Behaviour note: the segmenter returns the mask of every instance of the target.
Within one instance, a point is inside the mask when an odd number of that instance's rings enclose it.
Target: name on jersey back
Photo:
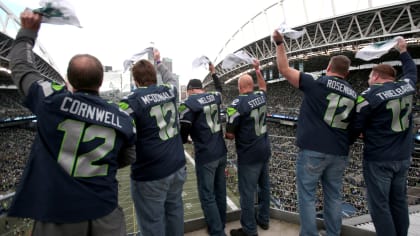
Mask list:
[[[248,102],[248,103],[251,107],[252,108],[258,107],[259,105],[264,104],[266,103],[265,98],[262,96],[258,96],[260,97],[257,97],[249,101]]]
[[[98,107],[93,106],[90,104],[85,103],[79,100],[68,97],[65,97],[62,102],[60,109],[61,111],[86,118],[95,121],[107,124],[121,128],[123,127],[120,125],[119,116],[113,113],[114,112],[107,111]]]
[[[171,100],[175,96],[173,92],[171,91],[164,91],[166,92],[157,93],[153,93],[142,96],[141,95],[141,99],[145,105],[149,104],[153,102],[154,103],[159,103],[163,101]]]
[[[206,96],[205,96],[198,99],[196,100],[202,105],[207,104],[215,101],[215,96],[211,94]]]
[[[376,96],[378,96],[381,100],[385,100],[389,98],[393,98],[398,97],[404,94],[415,91],[415,88],[410,84],[404,84],[397,88],[391,90],[387,90],[382,92],[377,93]]]
[[[355,99],[357,98],[357,93],[350,87],[345,84],[340,82],[336,80],[330,79],[328,79],[328,81],[326,85],[327,87],[345,94]]]

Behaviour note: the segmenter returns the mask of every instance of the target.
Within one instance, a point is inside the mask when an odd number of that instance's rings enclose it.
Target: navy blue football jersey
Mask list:
[[[391,161],[406,160],[410,158],[413,149],[412,116],[412,109],[413,97],[416,92],[417,71],[416,66],[408,53],[402,53],[401,58],[403,69],[403,77],[397,81],[371,85],[368,89],[361,93],[357,100],[356,117],[353,125],[356,133],[363,132],[364,148],[364,159],[371,161]]]
[[[192,138],[195,150],[195,161],[198,166],[221,158],[226,156],[227,151],[223,136],[223,132],[220,120],[221,93],[217,92],[212,93],[205,93],[190,95],[186,101],[180,105],[179,109],[180,113],[180,122],[191,124],[190,133],[191,138]]]
[[[233,133],[235,134],[235,141],[238,157],[238,164],[250,164],[267,161],[271,155],[271,149],[267,131],[266,120],[267,107],[266,102],[266,93],[263,91],[256,91],[256,92],[239,95],[229,106],[227,109],[227,116],[226,132]]]
[[[172,85],[163,84],[165,85],[153,85],[146,87],[139,87],[126,98],[121,101],[120,107],[124,109],[135,119],[137,131],[136,153],[137,157],[135,162],[132,166],[131,178],[138,181],[148,181],[160,179],[168,176],[182,167],[186,164],[182,140],[180,135],[178,111],[176,103],[177,97],[177,89]]]
[[[297,135],[297,146],[301,148],[334,155],[348,155],[350,142],[349,131],[349,125],[353,115],[357,96],[357,94],[348,82],[339,78],[331,76],[325,76],[317,77],[310,74],[300,73],[300,80],[299,89],[303,91],[304,97],[300,109],[300,113],[298,118]]]
[[[115,176],[118,168],[117,158],[122,147],[135,145],[135,131],[132,118],[115,104],[113,105],[102,99],[97,94],[90,92],[68,92],[65,87],[43,80],[39,80],[32,84],[26,97],[25,105],[37,116],[37,132],[26,168],[12,205],[9,211],[9,216],[32,218],[36,220],[60,223],[78,222],[98,218],[108,214],[118,206],[118,184]]]

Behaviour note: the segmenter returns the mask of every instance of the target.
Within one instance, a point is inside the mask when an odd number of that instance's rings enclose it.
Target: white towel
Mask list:
[[[235,52],[237,53],[228,54],[223,61],[222,66],[223,69],[230,69],[240,64],[245,62],[249,64],[252,64],[253,62],[253,58],[248,55],[245,51],[239,50],[241,51]]]
[[[283,21],[277,29],[278,32],[283,35],[287,37],[292,39],[296,39],[301,37],[305,34],[306,30],[304,29],[300,31],[297,31],[292,29],[286,25]]]
[[[367,46],[358,51],[355,56],[357,58],[367,61],[379,58],[383,55],[385,54],[398,43],[398,39],[402,37],[401,36],[397,36],[392,39],[385,41],[374,43]]]
[[[144,58],[144,54],[145,55],[149,53],[153,53],[153,47],[149,47],[147,48],[146,48],[140,52],[135,54],[129,59],[128,59],[123,62],[124,72],[125,72],[129,69],[131,65]]]
[[[201,67],[207,68],[205,69],[207,70],[209,69],[208,66],[210,62],[209,58],[203,55],[203,56],[200,57],[193,60],[192,64],[192,68],[195,69]]]
[[[34,8],[33,12],[39,13],[43,16],[42,18],[42,22],[47,23],[59,25],[72,25],[76,26],[80,28],[82,27],[76,14],[74,8],[71,3],[66,0],[41,0],[40,3],[41,8],[35,9]]]

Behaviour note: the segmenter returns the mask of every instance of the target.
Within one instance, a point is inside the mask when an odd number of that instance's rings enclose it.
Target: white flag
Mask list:
[[[237,53],[228,54],[223,61],[222,66],[223,69],[230,69],[240,64],[245,62],[249,64],[252,64],[253,62],[253,58],[249,56],[246,52],[241,50],[242,51],[235,52]]]
[[[277,30],[279,33],[287,37],[292,39],[296,39],[301,37],[305,34],[306,30],[304,29],[300,31],[297,31],[292,29],[286,25],[287,24],[283,22],[283,24],[282,22]]]
[[[398,39],[402,37],[401,36],[397,36],[392,39],[385,41],[374,43],[367,46],[363,48],[356,53],[355,58],[358,58],[367,61],[379,58],[383,55],[385,54],[398,43]]]
[[[208,70],[208,66],[210,62],[209,58],[203,55],[203,56],[200,57],[193,60],[192,65],[193,68],[195,69],[203,66],[204,67]]]
[[[61,25],[73,25],[81,28],[81,26],[77,16],[76,16],[74,8],[71,3],[65,0],[41,0],[40,3],[41,8],[35,9],[32,11],[42,15],[42,22],[47,23]]]
[[[144,58],[144,55],[151,53],[153,53],[153,47],[148,47],[140,52],[135,54],[129,59],[128,59],[123,62],[124,72],[128,70],[129,69],[131,65]]]

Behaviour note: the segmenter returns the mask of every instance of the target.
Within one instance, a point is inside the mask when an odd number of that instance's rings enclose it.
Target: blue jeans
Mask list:
[[[218,160],[202,165],[196,165],[197,186],[200,199],[201,205],[209,231],[209,234],[213,236],[217,235],[224,236],[225,234],[224,230],[226,221],[226,179],[225,175],[226,161],[226,155]]]
[[[167,177],[158,180],[148,181],[139,181],[131,180],[131,192],[137,216],[137,221],[140,227],[142,235],[147,236],[179,236],[184,235],[184,216],[182,196],[183,187],[186,177],[186,167],[182,167],[177,171]]]
[[[265,162],[247,165],[238,165],[238,185],[240,196],[241,215],[240,220],[243,231],[249,235],[253,235],[257,234],[256,217],[260,223],[269,224],[270,191],[269,176],[268,167],[269,161]],[[256,192],[258,195],[258,211],[256,215],[254,205]]]
[[[323,215],[325,227],[328,235],[334,235],[339,236],[341,231],[342,217],[342,205],[341,194],[343,176],[345,168],[348,162],[348,156],[332,155],[309,150],[301,149],[298,154],[296,168],[296,178],[298,193],[298,200],[300,223],[300,236],[318,236],[318,232],[316,224],[316,209],[315,205],[316,199],[316,188],[320,179],[323,191],[324,201]]]
[[[381,162],[369,161],[363,160],[363,172],[365,181],[367,186],[369,211],[373,221],[378,236],[386,235],[389,236],[399,235],[397,236],[407,235],[409,224],[409,217],[407,197],[407,176],[411,160],[397,161],[385,161]]]

